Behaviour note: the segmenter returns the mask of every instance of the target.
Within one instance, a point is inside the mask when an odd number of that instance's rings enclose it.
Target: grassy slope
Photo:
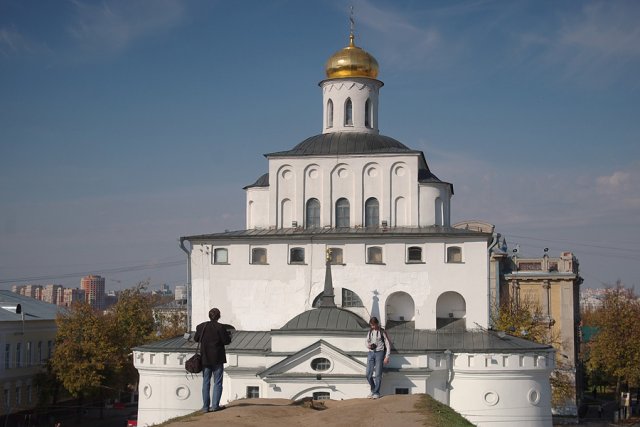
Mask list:
[[[440,427],[440,426],[453,427],[473,426],[473,424],[471,423],[451,408],[437,401],[427,394],[421,396],[421,398],[416,405],[416,410],[425,416],[425,426]]]

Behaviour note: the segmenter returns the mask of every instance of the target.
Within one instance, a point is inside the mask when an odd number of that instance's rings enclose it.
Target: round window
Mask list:
[[[328,370],[331,366],[331,362],[328,359],[324,358],[316,358],[311,361],[311,366],[313,370],[318,371],[324,371]]]
[[[541,397],[540,392],[534,389],[531,389],[528,394],[528,399],[531,404],[536,405],[540,402]]]

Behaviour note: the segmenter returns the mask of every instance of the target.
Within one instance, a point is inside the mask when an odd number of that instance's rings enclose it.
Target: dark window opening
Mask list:
[[[253,248],[252,251],[251,263],[254,264],[266,264],[267,262],[267,250],[264,248]]]
[[[306,228],[320,228],[320,203],[317,199],[313,198],[307,201],[306,210],[306,225],[305,223]]]
[[[336,221],[336,227],[349,227],[350,223],[350,206],[349,201],[345,198],[341,198],[337,200],[335,209]]]
[[[407,253],[407,258],[408,262],[421,262],[422,260],[422,248],[420,247],[409,247]]]
[[[374,227],[379,225],[379,201],[375,198],[369,198],[365,203],[365,227]]]
[[[306,249],[297,247],[295,248],[291,248],[290,251],[290,262],[291,264],[300,263],[304,263],[305,261],[305,250]]]

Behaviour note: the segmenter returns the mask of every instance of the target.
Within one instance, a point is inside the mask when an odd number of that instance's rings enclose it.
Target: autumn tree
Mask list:
[[[500,305],[497,310],[494,310],[493,321],[494,328],[505,332],[511,335],[521,337],[539,343],[548,344],[552,344],[554,340],[548,323],[543,320],[542,310],[538,304],[528,299],[524,299],[520,301],[515,299],[510,299]]]
[[[172,338],[183,335],[187,330],[187,318],[186,311],[182,310],[175,310],[167,313],[157,314],[155,319],[157,325],[159,338],[164,339]]]
[[[600,372],[613,378],[616,383],[616,400],[619,396],[623,382],[632,386],[640,386],[640,303],[632,290],[625,289],[619,281],[616,286],[606,290],[602,299],[602,306],[593,313],[592,323],[598,330],[587,346],[587,368],[591,373]]]
[[[113,345],[110,332],[107,327],[103,316],[86,303],[79,303],[73,305],[68,311],[58,314],[57,321],[58,328],[55,347],[51,360],[51,364],[53,371],[66,390],[75,397],[97,394],[114,372],[119,369],[116,349]]]
[[[560,345],[560,338],[553,330],[547,316],[543,315],[539,304],[526,298],[520,300],[510,299],[500,305],[497,309],[493,310],[492,320],[495,329],[503,331],[511,335],[527,339],[538,343],[556,346]],[[550,377],[550,383],[552,387],[552,405],[561,406],[569,399],[575,398],[575,383],[572,376],[568,374],[566,368],[559,360]]]
[[[118,375],[114,380],[113,386],[119,389],[135,385],[137,378],[137,372],[133,364],[131,353],[133,348],[158,339],[155,333],[153,313],[152,309],[155,302],[155,297],[146,291],[149,281],[139,282],[135,287],[120,292],[117,302],[107,314],[107,321],[110,332],[110,339],[114,347],[116,363],[119,368]]]
[[[51,361],[53,371],[66,390],[76,397],[95,395],[115,394],[136,384],[137,376],[131,354],[132,348],[158,339],[154,331],[154,322],[152,311],[155,297],[145,292],[149,282],[141,282],[133,288],[122,291],[116,304],[104,314],[94,310],[89,304],[83,303],[74,305],[66,312],[59,315],[57,319],[58,331],[56,338],[56,345]]]

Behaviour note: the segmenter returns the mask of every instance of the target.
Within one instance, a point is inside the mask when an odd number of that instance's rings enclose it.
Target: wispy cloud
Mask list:
[[[423,67],[428,63],[427,59],[435,52],[443,48],[444,41],[440,32],[433,26],[422,26],[412,23],[409,15],[390,8],[382,8],[367,0],[363,0],[356,3],[357,11],[357,23],[372,29],[378,39],[370,42],[376,46],[376,55],[384,59],[385,64],[399,68],[408,68]]]
[[[544,33],[528,32],[520,35],[521,46],[527,49],[537,50],[541,55],[540,59],[545,63],[559,68],[566,79],[584,79],[592,83],[597,82],[601,85],[607,85],[630,69],[629,65],[640,63],[640,3],[633,1],[623,1],[609,2],[595,1],[584,5],[577,13],[563,15],[560,19],[559,25]]]
[[[47,51],[46,47],[35,42],[23,34],[14,27],[2,27],[0,30],[0,54],[7,56],[14,54],[25,53],[34,53],[40,51]]]
[[[126,48],[133,42],[138,39],[172,27],[180,23],[184,15],[184,3],[176,0],[142,0],[136,1],[118,0],[99,2],[89,2],[78,0],[72,0],[76,14],[75,22],[69,26],[68,31],[84,49],[95,51],[116,52]]]
[[[454,183],[455,195],[453,200],[455,220],[470,219],[481,219],[501,226],[560,230],[564,227],[583,227],[587,229],[613,223],[640,227],[640,164],[634,163],[622,169],[595,176],[569,168],[552,172],[519,168],[517,164],[497,166],[486,161],[471,157],[468,153],[423,148],[428,156],[427,160],[434,165],[433,171],[440,179]]]

